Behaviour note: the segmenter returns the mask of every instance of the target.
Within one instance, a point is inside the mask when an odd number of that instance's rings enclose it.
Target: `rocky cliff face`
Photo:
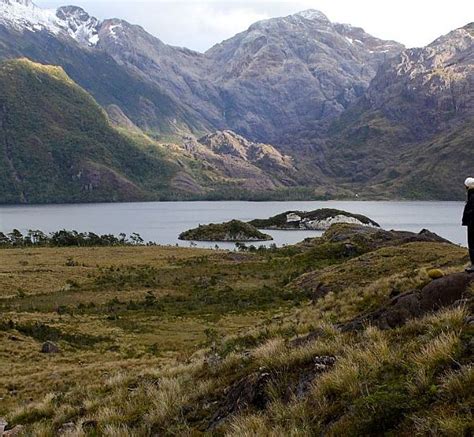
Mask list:
[[[330,175],[335,176],[353,186],[355,190],[367,190],[367,184],[371,183],[373,191],[395,193],[404,197],[463,198],[463,179],[471,173],[474,162],[471,152],[473,143],[474,95],[474,24],[471,23],[440,38],[424,48],[406,50],[384,63],[361,99],[349,108],[331,127],[325,156]]]
[[[381,68],[365,94],[365,98],[372,109],[380,109],[386,118],[401,123],[409,129],[411,134],[418,138],[434,132],[443,130],[456,119],[461,119],[465,116],[474,113],[474,23],[472,23],[439,38],[426,47],[406,50],[391,59]]]
[[[321,12],[310,10],[286,17],[257,22],[246,31],[214,47],[205,54],[166,45],[140,27],[115,19],[101,22],[90,16],[81,8],[70,6],[60,8],[56,11],[37,8],[33,3],[14,0],[3,0],[0,4],[3,12],[0,24],[11,33],[12,29],[21,34],[4,38],[4,52],[15,52],[41,62],[63,65],[71,76],[94,95],[105,108],[109,105],[119,105],[125,116],[138,126],[155,134],[192,132],[196,133],[229,128],[254,140],[279,143],[289,142],[293,133],[307,127],[321,128],[326,122],[339,114],[364,92],[379,66],[387,57],[399,53],[403,48],[400,44],[380,40],[367,34],[362,29],[331,23]],[[105,64],[115,63],[114,68],[156,90],[168,101],[165,106],[148,97],[142,89],[132,89],[137,98],[129,97],[118,102],[112,94],[101,100],[105,84],[98,84],[102,78],[90,76],[83,80],[71,70],[84,68],[82,56],[94,56]],[[65,60],[63,51],[43,53],[45,34],[63,44],[78,46],[88,54]],[[163,117],[162,106],[173,108],[174,117]],[[30,40],[27,48],[17,47],[18,38]],[[112,83],[112,87],[119,88],[121,83]]]
[[[239,181],[240,189],[251,191],[273,190],[285,187],[298,185],[298,173],[291,157],[283,154],[269,144],[254,143],[231,131],[226,130],[207,135],[198,140],[191,138],[186,139],[183,148],[195,159],[208,165],[230,181]]]
[[[232,129],[249,137],[280,143],[288,141],[295,132],[312,127],[317,131],[329,120],[341,113],[352,102],[362,95],[383,60],[400,52],[404,48],[398,43],[380,40],[370,36],[361,29],[331,23],[325,15],[317,11],[311,10],[286,17],[270,19],[256,23],[247,30],[224,42],[215,46],[206,53],[215,63],[213,77],[222,89],[226,122]]]

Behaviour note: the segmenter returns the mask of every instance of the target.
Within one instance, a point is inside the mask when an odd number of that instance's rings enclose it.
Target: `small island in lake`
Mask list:
[[[225,223],[202,225],[196,228],[184,232],[179,235],[179,240],[210,241],[242,242],[255,241],[268,241],[274,239],[269,235],[260,232],[254,225],[237,220],[233,220]]]
[[[373,227],[380,227],[378,223],[363,215],[350,213],[342,210],[334,209],[320,209],[309,212],[299,211],[288,211],[274,216],[267,219],[258,219],[248,222],[252,225],[260,229],[302,230],[327,230],[331,225],[339,223],[345,223],[361,225]]]

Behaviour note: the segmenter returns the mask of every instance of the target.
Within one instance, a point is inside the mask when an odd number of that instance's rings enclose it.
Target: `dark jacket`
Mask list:
[[[464,210],[462,221],[462,225],[465,226],[474,226],[474,189],[470,189],[468,192],[467,197],[467,201]]]

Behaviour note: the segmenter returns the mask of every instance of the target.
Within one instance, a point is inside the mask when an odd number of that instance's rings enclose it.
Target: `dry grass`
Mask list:
[[[461,267],[466,252],[454,246],[415,243],[401,247],[385,248],[351,260],[325,260],[323,266],[299,264],[301,256],[247,255],[245,260],[209,251],[158,247],[10,250],[0,251],[0,323],[15,322],[0,329],[0,416],[6,416],[10,422],[26,424],[29,435],[54,436],[65,423],[64,435],[144,436],[153,434],[189,436],[208,432],[209,421],[226,400],[229,387],[251,374],[269,373],[269,381],[263,393],[269,399],[263,410],[251,405],[230,416],[215,429],[215,434],[243,436],[380,435],[389,431],[396,434],[460,435],[470,429],[473,375],[468,345],[473,331],[466,323],[469,307],[442,310],[389,332],[370,327],[359,333],[342,333],[333,325],[387,301],[389,295],[421,286],[430,280],[425,269],[440,266],[446,273]],[[286,278],[309,268],[318,268],[311,275],[327,284],[333,291],[313,304],[304,293],[291,292],[284,286]],[[49,355],[39,353],[45,335],[56,334],[61,353]],[[313,374],[315,358],[328,356],[336,359],[334,366]],[[296,346],[291,341],[310,332],[318,332],[311,340]]]

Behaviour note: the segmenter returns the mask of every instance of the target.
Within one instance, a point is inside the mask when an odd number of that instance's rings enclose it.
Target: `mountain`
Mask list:
[[[190,137],[185,140],[183,147],[197,160],[217,170],[223,177],[240,181],[240,189],[252,192],[267,190],[275,190],[287,187],[294,187],[298,185],[298,174],[291,157],[283,154],[271,145],[252,142],[230,130],[213,132],[197,140]]]
[[[26,57],[38,63],[61,66],[72,80],[88,91],[106,111],[116,112],[118,108],[126,118],[147,131],[166,135],[184,132],[205,132],[208,127],[187,107],[168,93],[165,89],[134,71],[118,64],[112,57],[98,47],[100,30],[103,24],[78,7],[69,6],[54,10],[44,10],[37,7],[32,3],[16,0],[0,0],[0,59],[8,59]]]
[[[81,8],[70,6],[49,10],[38,8],[30,0],[0,0],[0,59],[27,58],[39,63],[60,66],[71,80],[102,107],[102,130],[117,134],[154,165],[166,163],[171,172],[156,185],[138,166],[134,174],[125,172],[125,177],[142,190],[126,198],[211,198],[215,199],[264,198],[332,198],[336,197],[460,199],[464,196],[462,180],[471,173],[474,163],[469,152],[473,142],[473,23],[443,36],[424,48],[405,49],[398,43],[375,38],[360,28],[332,22],[321,12],[313,10],[257,22],[244,31],[202,53],[167,45],[140,27],[119,19],[97,20]],[[48,201],[55,196],[20,196],[15,184],[10,201]],[[95,199],[73,195],[70,200]]]
[[[105,114],[89,94],[75,84],[59,67],[45,66],[23,59],[0,63],[0,203],[28,203],[96,201],[145,200],[151,198],[150,193],[169,193],[170,180],[177,171],[177,165],[168,161],[156,151],[153,155],[145,151],[134,141],[112,128]]]
[[[334,122],[330,130],[326,151],[327,175],[337,177],[357,192],[387,193],[391,196],[414,198],[436,198],[449,199],[464,197],[463,180],[471,173],[474,166],[474,158],[470,152],[474,143],[473,119],[474,115],[474,24],[470,23],[439,38],[424,48],[409,49],[385,62],[362,97]]]
[[[226,122],[237,132],[249,137],[271,142],[291,144],[293,133],[310,128],[321,128],[325,122],[340,114],[352,102],[361,96],[383,61],[401,51],[403,46],[392,41],[383,41],[370,36],[361,29],[350,26],[331,23],[325,15],[315,10],[309,10],[291,16],[266,20],[255,23],[246,31],[212,48],[205,54],[214,61],[213,79],[220,87],[224,98]]]
[[[246,31],[214,47],[204,54],[167,45],[138,26],[116,19],[99,21],[80,8],[68,6],[53,10],[41,10],[30,1],[18,0],[0,0],[0,58],[25,57],[43,63],[62,66],[69,76],[93,95],[108,112],[119,109],[132,123],[154,136],[195,134],[199,135],[218,130],[230,129],[253,140],[266,143],[289,144],[292,132],[314,126],[318,127],[339,114],[365,90],[380,64],[387,58],[404,49],[399,43],[380,40],[348,25],[333,24],[321,12],[310,10],[286,17],[276,18],[255,23]]]
[[[268,193],[295,187],[297,173],[290,157],[283,155],[270,145],[252,143],[230,131],[213,133],[198,140],[189,137],[184,146],[158,143],[145,135],[136,127],[128,130],[115,128],[106,113],[88,93],[72,81],[60,67],[43,65],[24,59],[0,62],[0,203],[37,203],[119,201],[202,198],[246,198],[271,195]]]

